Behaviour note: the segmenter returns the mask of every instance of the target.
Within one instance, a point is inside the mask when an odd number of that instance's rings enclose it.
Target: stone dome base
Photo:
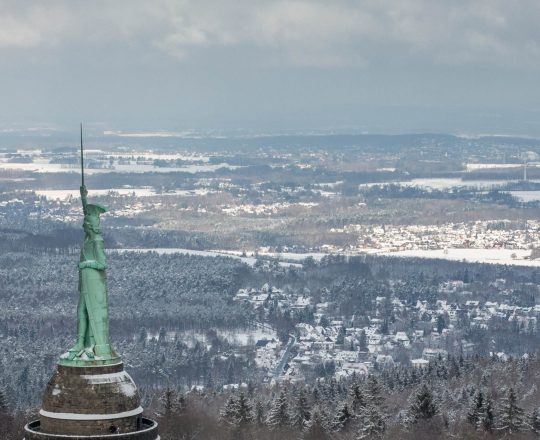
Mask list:
[[[137,387],[121,363],[113,365],[66,366],[60,364],[45,389],[39,421],[33,422],[26,427],[27,440],[64,438],[83,439],[130,439],[155,440],[157,436],[157,424],[147,419],[143,419]]]

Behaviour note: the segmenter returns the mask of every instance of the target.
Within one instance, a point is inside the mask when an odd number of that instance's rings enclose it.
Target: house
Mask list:
[[[428,364],[429,366],[429,361],[425,359],[421,358],[417,359],[413,359],[411,360],[411,364],[413,368],[419,368],[419,369],[423,368],[427,368]]]
[[[397,343],[404,346],[405,347],[409,347],[410,345],[410,341],[406,333],[404,332],[397,332],[395,336],[395,339],[396,343]]]
[[[291,306],[291,308],[297,310],[301,310],[307,307],[311,304],[311,298],[309,297],[304,297],[302,296],[297,298],[296,302]]]
[[[425,348],[423,351],[422,357],[427,360],[429,361],[430,360],[439,358],[439,356],[443,358],[446,358],[448,354],[446,350],[441,349],[429,348]]]

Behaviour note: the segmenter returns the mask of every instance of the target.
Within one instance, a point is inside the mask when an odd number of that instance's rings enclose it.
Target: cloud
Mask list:
[[[503,0],[349,0],[228,0],[125,0],[84,2],[79,0],[50,0],[46,8],[33,1],[20,2],[8,1],[0,12],[0,48],[60,47],[65,44],[120,45],[149,48],[183,60],[213,48],[236,51],[251,47],[260,57],[256,62],[309,66],[364,66],[384,60],[450,65],[488,65],[510,67],[540,67],[540,2],[533,0],[510,2]]]
[[[59,41],[64,35],[68,33],[69,21],[69,10],[61,7],[45,8],[41,6],[33,6],[20,11],[2,11],[0,8],[0,48],[27,48],[40,46],[46,44],[53,44]]]

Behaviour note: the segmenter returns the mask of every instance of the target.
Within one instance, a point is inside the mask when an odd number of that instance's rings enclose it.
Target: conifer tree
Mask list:
[[[346,331],[345,327],[341,326],[339,330],[336,339],[336,344],[339,345],[343,345],[346,333]]]
[[[212,373],[208,370],[206,374],[205,381],[205,388],[209,390],[213,390],[215,385]]]
[[[178,394],[176,390],[171,388],[172,387],[168,386],[167,387],[161,396],[159,400],[162,408],[162,412],[165,417],[168,417],[176,411],[177,409]]]
[[[0,388],[0,415],[2,414],[6,414],[8,411],[8,407],[7,398],[5,390],[1,387]]]
[[[482,391],[477,391],[474,396],[467,415],[467,420],[475,429],[479,428],[480,421],[483,414],[484,408],[484,397]]]
[[[237,401],[234,395],[232,393],[228,399],[224,406],[220,412],[220,420],[224,423],[231,426],[236,426],[237,420]]]
[[[187,406],[187,401],[184,395],[185,394],[179,393],[178,392],[175,403],[175,408],[177,412],[183,412],[186,410]]]
[[[273,405],[270,411],[267,419],[267,423],[269,427],[276,428],[280,428],[286,426],[290,424],[289,412],[289,408],[288,404],[287,397],[284,391],[281,391],[278,397],[274,400]]]
[[[503,402],[500,413],[500,424],[499,429],[510,434],[518,432],[524,429],[524,414],[523,409],[519,407],[514,389],[510,388],[506,397]]]
[[[308,401],[304,390],[300,389],[291,412],[291,424],[296,427],[302,430],[306,427],[307,422],[310,418],[310,410]]]
[[[359,347],[360,351],[366,351],[368,347],[366,334],[364,330],[361,330],[359,338]]]
[[[235,374],[233,361],[231,360],[228,365],[226,376],[226,380],[228,384],[234,384],[235,382]]]
[[[236,402],[236,425],[240,427],[246,426],[252,422],[254,418],[252,405],[249,401],[245,396],[244,393],[240,393],[238,400]]]
[[[386,427],[386,419],[385,415],[381,412],[380,408],[375,405],[368,404],[365,409],[363,417],[362,418],[360,426],[360,431],[358,437],[360,439],[371,439],[380,438],[384,434]]]
[[[313,409],[310,420],[307,423],[305,431],[304,440],[319,440],[327,438],[326,423],[325,417],[320,407],[316,405]]]
[[[494,429],[495,423],[494,410],[492,400],[490,395],[487,395],[484,400],[483,410],[479,421],[480,427],[485,431],[491,431]]]
[[[319,382],[317,379],[317,382],[315,386],[312,391],[312,398],[315,403],[319,402],[321,395],[319,387]]]
[[[365,406],[366,404],[365,397],[359,384],[357,383],[353,383],[349,390],[348,396],[351,410],[353,414],[358,415]]]
[[[339,409],[335,417],[333,425],[333,429],[336,431],[341,431],[347,429],[352,421],[353,415],[350,411],[347,402],[344,402]]]
[[[336,397],[337,391],[338,393],[337,387],[338,389],[337,382],[334,377],[332,377],[329,382],[329,385],[327,389],[328,391],[328,396],[332,402],[333,401],[334,401]]]
[[[527,419],[527,423],[530,430],[536,434],[540,434],[540,409],[537,407],[532,410]]]
[[[411,396],[410,406],[408,411],[408,415],[407,419],[408,423],[413,424],[421,420],[425,420],[430,419],[438,413],[438,408],[434,400],[433,394],[429,387],[425,383],[419,387],[415,394]]]
[[[374,405],[382,409],[383,409],[385,399],[382,386],[378,379],[374,376],[370,376],[367,381],[366,388],[366,400],[368,404]]]
[[[260,426],[264,425],[265,419],[265,411],[264,406],[260,400],[257,400],[256,404],[255,405],[255,423],[259,426]]]

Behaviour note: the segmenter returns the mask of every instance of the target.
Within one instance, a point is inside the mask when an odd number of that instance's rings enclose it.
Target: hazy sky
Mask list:
[[[180,129],[249,128],[261,131],[338,129],[347,131],[402,132],[426,130],[459,133],[513,133],[540,136],[540,4],[539,0],[394,0],[321,1],[225,0],[46,0],[0,0],[0,125],[49,123],[65,127],[80,121],[102,122],[107,129]]]

